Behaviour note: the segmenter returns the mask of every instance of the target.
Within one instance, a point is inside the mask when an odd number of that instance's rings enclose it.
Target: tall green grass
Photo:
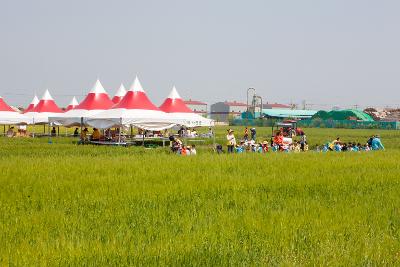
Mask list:
[[[381,132],[383,142],[389,149],[384,152],[358,153],[317,153],[313,152],[298,154],[272,153],[266,154],[216,155],[207,147],[201,149],[197,157],[182,157],[170,154],[164,149],[79,146],[71,144],[71,139],[54,138],[52,144],[48,144],[46,139],[0,139],[0,265],[196,265],[399,265],[400,249],[400,166],[399,133],[394,131]],[[333,131],[306,129],[310,140],[332,139],[338,135],[345,139],[365,139],[372,131],[337,130]],[[223,140],[224,128],[218,128],[218,139]],[[259,128],[260,135],[267,134],[269,130]]]

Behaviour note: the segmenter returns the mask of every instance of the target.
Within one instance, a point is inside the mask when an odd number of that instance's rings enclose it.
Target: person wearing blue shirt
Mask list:
[[[374,137],[371,143],[371,146],[372,150],[383,150],[385,149],[381,141],[379,136],[378,135]]]

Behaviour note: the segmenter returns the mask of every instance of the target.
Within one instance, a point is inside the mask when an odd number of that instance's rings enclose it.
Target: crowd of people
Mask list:
[[[377,150],[385,150],[379,135],[371,136],[365,143],[355,142],[342,142],[339,137],[332,141],[321,145],[317,145],[310,149],[305,132],[301,128],[294,129],[286,129],[282,128],[274,132],[273,136],[268,141],[267,139],[257,140],[257,132],[255,128],[244,127],[243,136],[238,142],[236,139],[234,130],[230,129],[227,130],[226,141],[227,153],[244,153],[248,152],[257,153],[280,152],[291,152],[298,153],[310,150],[318,152],[326,152],[330,151],[341,152],[353,151],[353,152]],[[197,155],[196,145],[185,145],[180,138],[208,137],[212,137],[214,133],[211,127],[206,134],[198,134],[196,130],[182,127],[178,130],[178,135],[171,135],[167,130],[164,132],[152,132],[152,136],[169,136],[171,152],[181,155]],[[98,128],[94,128],[91,134],[87,127],[79,131],[79,127],[74,129],[73,137],[80,137],[79,143],[84,144],[93,141],[111,141],[116,142],[125,140],[125,136],[120,132],[120,128],[108,129],[102,132]],[[26,127],[20,127],[16,133],[14,127],[10,127],[6,133],[8,137],[22,136],[26,135]],[[216,150],[219,154],[225,152],[222,145],[216,145]],[[146,131],[139,129],[137,133],[147,137],[150,131]],[[56,127],[52,127],[50,134],[53,136],[57,135]]]
[[[226,137],[227,143],[227,153],[240,153],[249,152],[266,153],[270,151],[275,152],[281,151],[282,152],[292,152],[297,153],[304,152],[309,150],[309,145],[307,141],[307,136],[303,130],[299,129],[295,132],[298,136],[296,141],[292,136],[285,135],[284,129],[279,129],[270,140],[270,143],[268,140],[258,141],[256,139],[256,128],[250,128],[251,137],[249,139],[249,131],[247,127],[244,130],[243,139],[237,142],[233,129],[228,129]],[[378,134],[370,138],[364,145],[354,142],[345,143],[340,141],[340,137],[333,141],[321,146],[317,145],[315,151],[319,152],[336,151],[344,152],[347,151],[360,151],[381,150],[385,149]],[[224,153],[222,145],[217,145],[216,149],[218,153]]]
[[[290,138],[285,137],[284,130],[282,129],[278,130],[270,141],[266,140],[260,141],[262,142],[257,142],[256,137],[256,129],[251,127],[250,132],[250,139],[249,136],[249,129],[246,127],[244,131],[243,139],[237,142],[234,134],[234,130],[231,129],[227,130],[227,136],[226,134],[227,144],[227,153],[236,153],[251,152],[266,153],[270,151],[296,152],[307,151],[308,149],[307,139],[305,133],[301,131],[299,141],[294,141]],[[217,148],[217,153],[222,153],[223,151],[221,144]]]
[[[321,146],[317,145],[316,147],[316,151],[321,152],[319,151],[326,152],[330,151],[343,152],[351,151],[355,152],[364,151],[379,150],[383,150],[385,149],[382,143],[379,135],[373,135],[375,136],[371,136],[365,144],[358,143],[354,142],[342,142],[339,137],[331,142],[329,142]]]

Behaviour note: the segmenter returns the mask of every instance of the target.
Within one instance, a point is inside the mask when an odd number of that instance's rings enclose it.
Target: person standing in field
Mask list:
[[[305,145],[307,144],[307,140],[306,136],[304,132],[302,132],[300,138],[300,147],[301,151],[303,151],[304,153],[305,149]]]
[[[254,142],[256,139],[256,129],[254,128],[252,128],[250,129],[251,133],[251,138]]]
[[[244,138],[243,136],[244,141],[248,141],[248,129],[249,128],[245,127],[244,132]]]
[[[226,135],[227,141],[227,145],[228,153],[233,153],[235,145],[236,145],[236,140],[234,135],[234,131],[231,129],[229,129],[228,132],[227,137]]]

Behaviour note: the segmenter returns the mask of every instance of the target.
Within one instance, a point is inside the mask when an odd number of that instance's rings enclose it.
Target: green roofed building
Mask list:
[[[312,119],[333,120],[348,120],[369,121],[374,121],[372,117],[369,115],[361,111],[353,109],[346,109],[348,110],[331,111],[327,112],[322,110],[317,112],[316,114],[312,116]]]
[[[313,115],[317,113],[317,111],[313,110],[301,110],[281,109],[263,109],[262,112],[262,117],[271,118],[283,118],[304,119],[310,119]],[[253,119],[253,113],[247,114],[247,112],[243,112],[242,115],[242,119]],[[258,118],[260,117],[260,113],[256,111],[255,117]]]

